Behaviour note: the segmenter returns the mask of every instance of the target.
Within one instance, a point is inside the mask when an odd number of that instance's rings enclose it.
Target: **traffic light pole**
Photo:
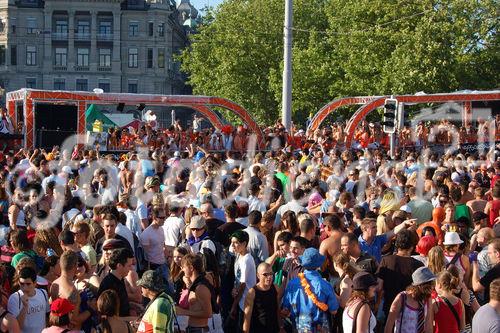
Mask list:
[[[395,133],[391,133],[389,134],[390,146],[390,156],[392,160],[395,158],[396,140],[395,140],[396,138]]]
[[[288,132],[291,128],[292,99],[292,37],[293,15],[293,0],[285,0],[285,9],[284,32],[284,61],[283,76],[282,99],[282,122]]]

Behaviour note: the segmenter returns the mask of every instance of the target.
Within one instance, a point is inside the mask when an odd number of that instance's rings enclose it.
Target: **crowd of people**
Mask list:
[[[201,129],[199,119],[195,126],[166,129],[160,144],[152,144],[158,137],[149,125],[138,129],[144,136],[131,151],[113,155],[77,146],[72,151],[54,147],[51,151],[23,149],[0,153],[0,263],[0,331],[33,333],[88,332],[218,332],[418,332],[500,332],[500,155],[495,149],[474,153],[450,150],[440,154],[425,149],[428,140],[398,150],[397,159],[390,158],[379,137],[380,127],[364,122],[355,137],[357,145],[347,150],[343,145],[342,128],[334,126],[309,133],[296,129],[290,134],[280,125],[264,129],[272,150],[247,150],[248,134],[243,126],[234,129],[234,134]]]

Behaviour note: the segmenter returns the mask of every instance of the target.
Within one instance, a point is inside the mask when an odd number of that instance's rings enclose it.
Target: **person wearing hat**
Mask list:
[[[331,284],[324,280],[318,270],[323,264],[326,258],[315,248],[308,248],[304,252],[300,259],[304,271],[295,278],[291,279],[288,283],[284,294],[282,308],[288,312],[293,323],[297,331],[320,332],[329,331],[329,323],[328,314],[335,314],[339,306],[338,302]]]
[[[70,319],[69,315],[75,308],[73,304],[66,299],[62,298],[56,298],[52,303],[50,307],[49,324],[50,326],[42,331],[42,333],[58,333],[62,332],[75,333],[80,332],[80,330],[70,330],[69,327],[70,323]]]
[[[470,265],[469,258],[461,253],[459,246],[464,243],[459,234],[453,231],[445,232],[444,243],[443,241],[444,249],[444,255],[448,266],[453,264],[453,265],[457,266],[464,281],[468,281],[471,273],[471,269]]]
[[[150,176],[146,178],[144,187],[145,191],[140,190],[138,194],[138,198],[136,212],[138,217],[140,221],[141,229],[143,230],[147,228],[149,224],[149,217],[148,203],[151,202],[155,194],[160,192],[160,188],[161,182],[159,177],[155,176]]]
[[[354,332],[368,332],[373,333],[377,322],[375,317],[371,310],[370,305],[371,300],[375,298],[377,282],[376,278],[370,273],[362,271],[355,274],[352,283],[352,293],[346,304],[342,318],[343,331],[347,333]]]
[[[187,240],[188,245],[190,246],[191,252],[196,254],[201,252],[203,248],[209,248],[215,255],[216,251],[216,247],[214,242],[209,237],[205,220],[202,216],[197,215],[192,217],[190,222],[188,226],[191,232],[191,236]]]
[[[173,300],[171,298],[166,292],[167,287],[161,274],[158,270],[147,270],[142,276],[142,278],[137,281],[137,285],[141,287],[142,295],[150,300],[140,321],[137,332],[140,333],[152,332],[165,333],[174,333],[174,328],[175,316],[173,304]]]
[[[390,311],[387,317],[385,329],[384,333],[397,332],[433,333],[433,327],[434,313],[432,310],[431,295],[434,289],[434,283],[436,276],[426,267],[420,267],[413,272],[411,285],[406,288],[406,290],[398,294],[390,306]]]

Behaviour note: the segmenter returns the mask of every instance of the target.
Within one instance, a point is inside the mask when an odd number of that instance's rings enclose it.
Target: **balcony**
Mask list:
[[[77,41],[90,41],[91,37],[91,34],[89,33],[80,33],[78,32],[74,34],[74,40]]]
[[[102,72],[110,72],[112,71],[112,67],[110,66],[99,66],[97,69],[97,71]]]
[[[91,70],[89,68],[89,67],[90,66],[75,66],[75,71],[83,72]]]
[[[65,41],[69,40],[68,39],[68,33],[66,32],[52,32],[52,40]]]
[[[53,68],[54,71],[67,71],[67,66],[62,66],[54,65]]]
[[[113,34],[111,33],[98,33],[97,36],[97,40],[100,41],[112,41],[113,39]]]

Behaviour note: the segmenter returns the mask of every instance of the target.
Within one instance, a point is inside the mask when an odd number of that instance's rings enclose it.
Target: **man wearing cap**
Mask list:
[[[284,294],[282,307],[288,312],[295,328],[300,332],[304,331],[313,332],[326,332],[330,330],[329,325],[328,314],[335,314],[339,306],[332,286],[322,278],[317,269],[321,267],[325,260],[325,256],[321,255],[316,248],[308,248],[300,258],[304,271],[303,273],[299,273],[299,276],[289,281]]]
[[[142,295],[150,300],[141,319],[137,332],[140,333],[174,333],[174,327],[175,315],[173,305],[173,300],[165,293],[166,285],[159,271],[149,270],[143,274],[142,278],[138,280],[137,285],[141,287]]]
[[[210,249],[216,255],[216,248],[215,244],[208,235],[206,223],[204,218],[200,216],[192,216],[189,226],[192,235],[188,238],[187,242],[190,247],[192,253],[196,254],[202,252],[203,249],[206,248]]]
[[[148,205],[151,200],[155,194],[160,192],[160,188],[161,182],[158,176],[148,177],[146,178],[144,187],[146,191],[145,193],[140,192],[138,196],[138,200],[137,205],[136,212],[141,224],[142,230],[146,229],[149,224]]]

